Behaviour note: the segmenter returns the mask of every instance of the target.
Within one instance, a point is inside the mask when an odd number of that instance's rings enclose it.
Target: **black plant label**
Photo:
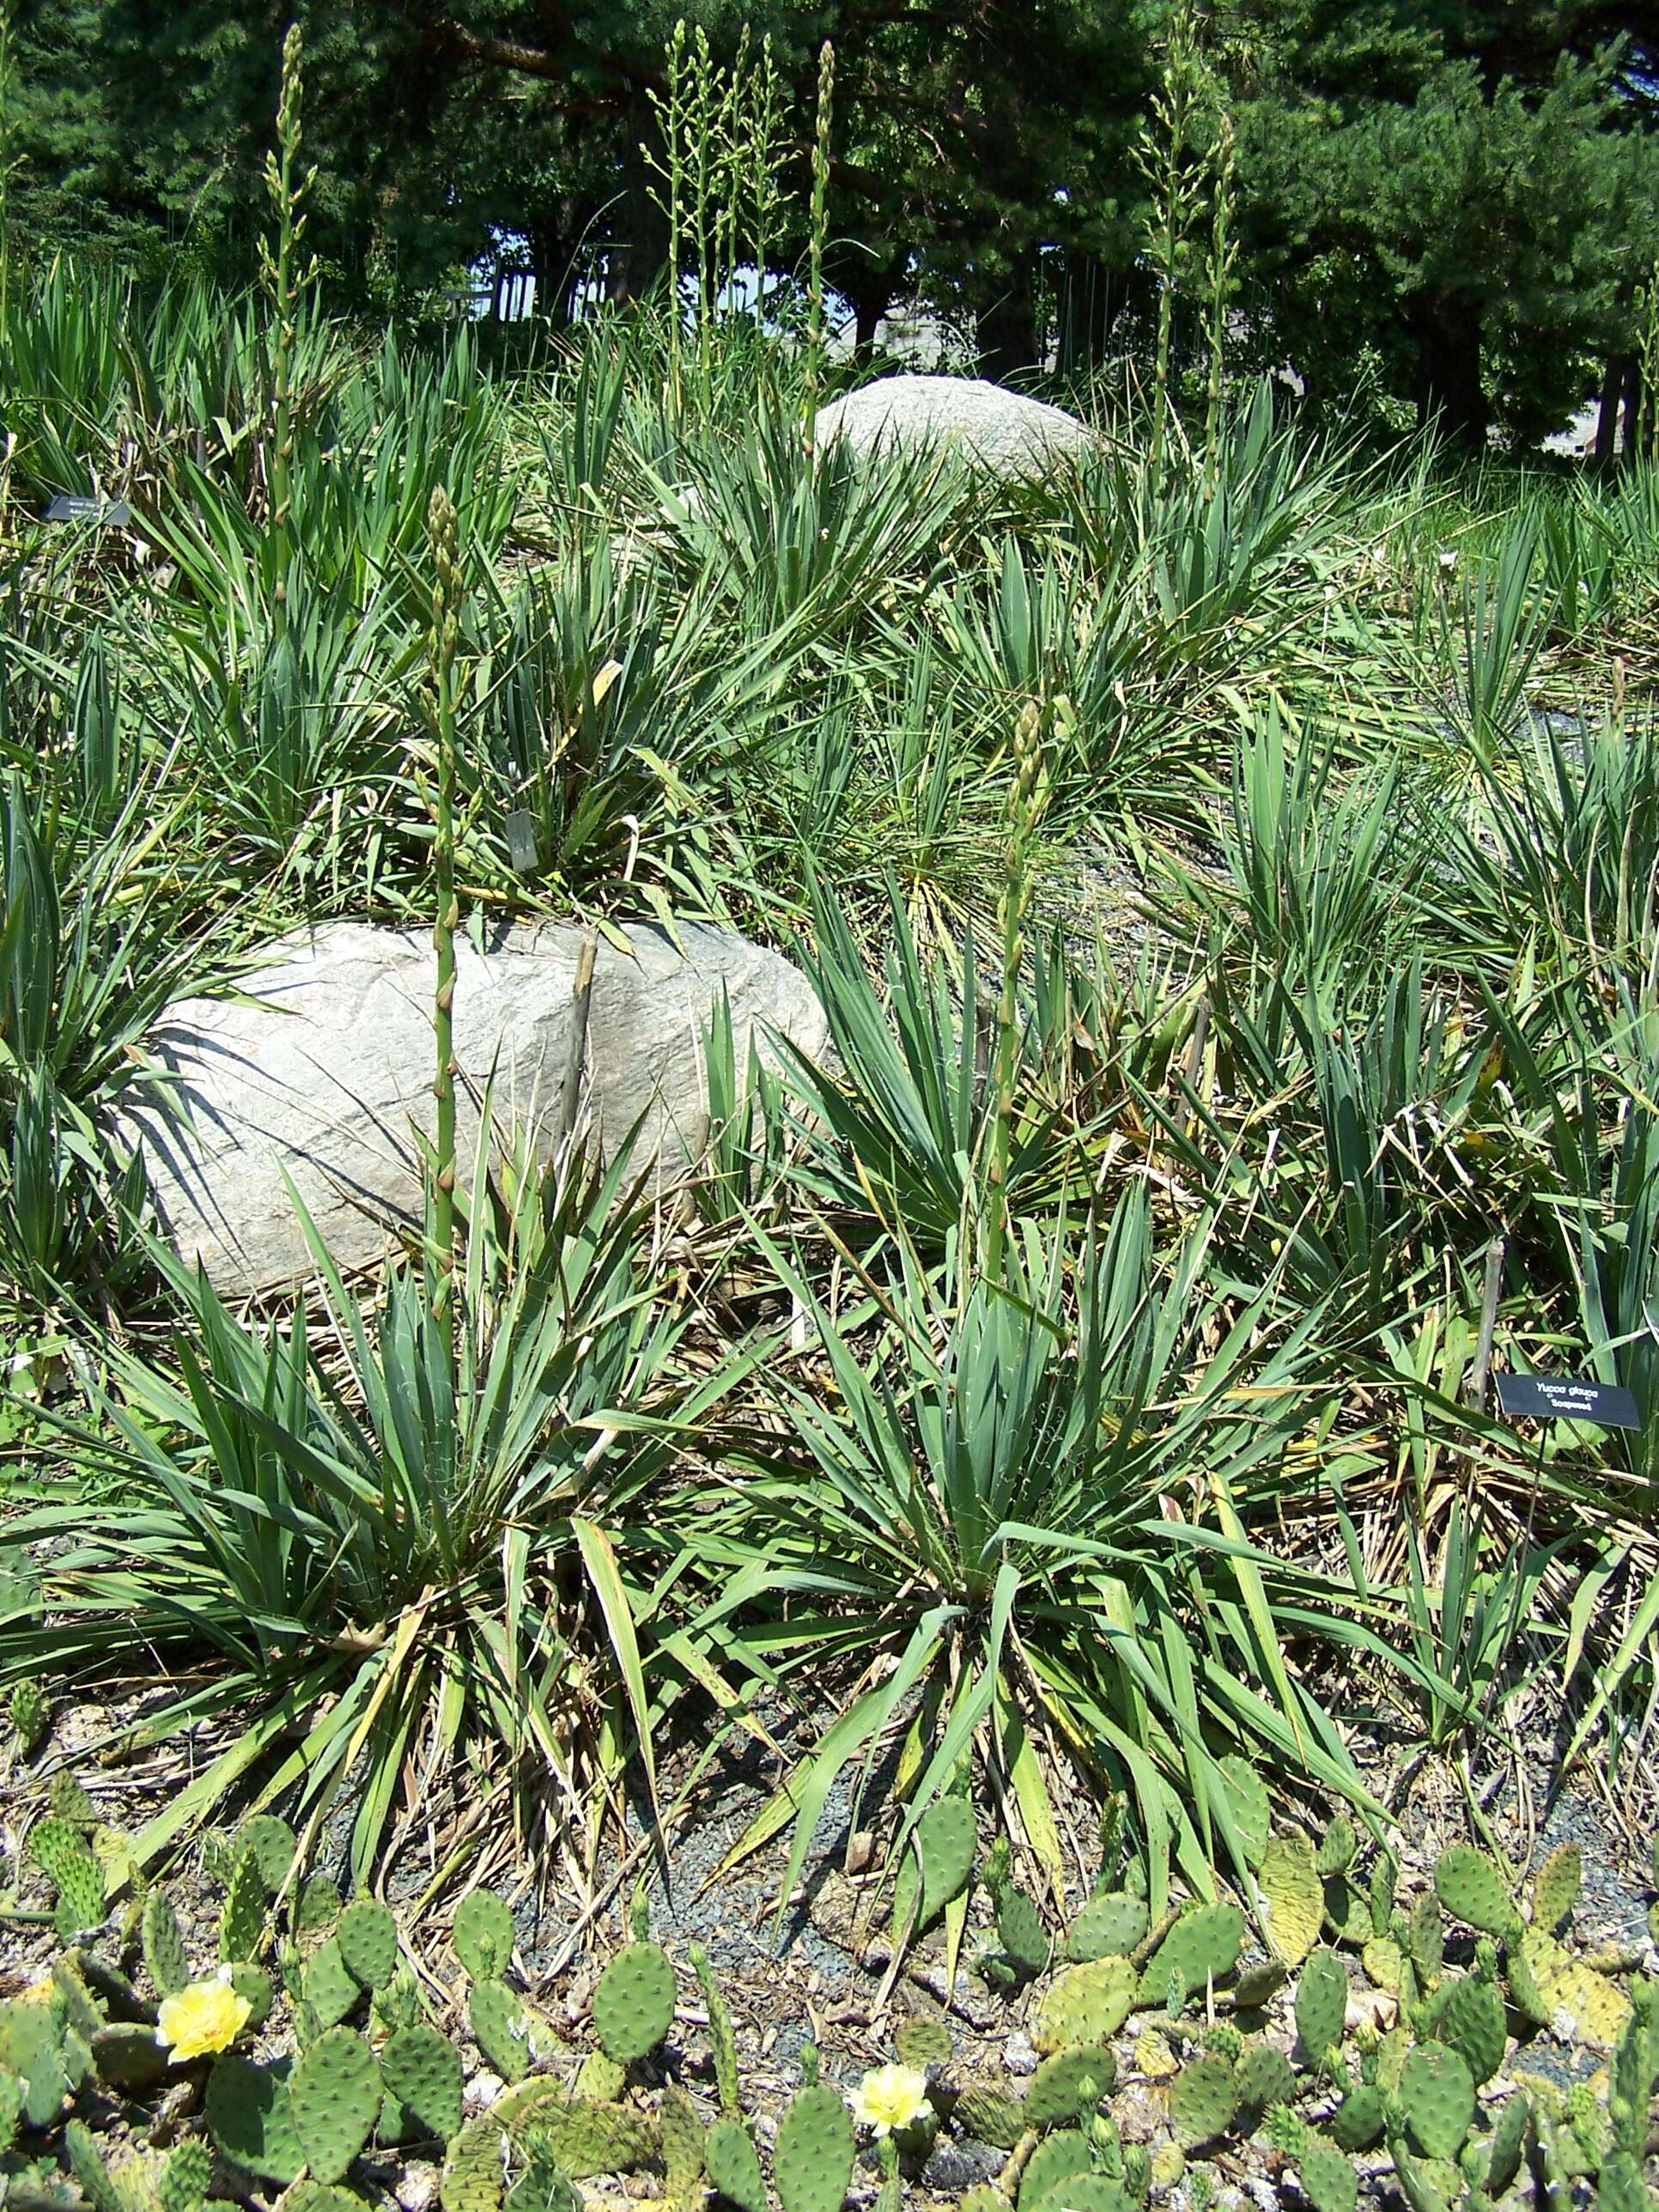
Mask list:
[[[1633,1395],[1623,1387],[1572,1378],[1526,1375],[1503,1375],[1493,1378],[1502,1413],[1509,1416],[1584,1420],[1606,1427],[1640,1429],[1643,1425]]]

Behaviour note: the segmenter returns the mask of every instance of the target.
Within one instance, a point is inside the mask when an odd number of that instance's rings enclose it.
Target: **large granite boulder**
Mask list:
[[[282,940],[231,998],[178,1000],[147,1038],[149,1051],[174,1073],[189,1133],[150,1107],[131,1114],[125,1127],[141,1144],[161,1216],[178,1250],[228,1292],[264,1292],[304,1279],[312,1267],[289,1194],[289,1180],[343,1267],[371,1264],[384,1255],[397,1223],[419,1223],[422,1200],[414,1127],[432,1134],[434,954],[429,935],[343,921]],[[741,1066],[751,1033],[765,1058],[768,1025],[817,1057],[825,1050],[827,1030],[812,988],[787,960],[729,932],[687,923],[672,938],[654,925],[628,926],[626,952],[599,939],[591,985],[584,1064],[584,1115],[609,1157],[639,1122],[635,1163],[669,1183],[698,1158],[709,1133],[702,1036],[723,989],[729,1000]],[[534,1127],[544,1152],[556,1140],[562,1091],[579,1019],[574,992],[582,932],[568,925],[521,924],[505,930],[483,954],[459,944],[454,1018],[462,1161],[469,1161],[477,1127],[471,1093],[491,1081],[495,1115]]]
[[[1083,455],[1095,441],[1087,424],[1066,411],[982,380],[904,374],[879,379],[818,410],[816,439],[821,446],[842,438],[860,455],[955,447],[1000,481],[1014,482],[1042,477],[1069,459]]]

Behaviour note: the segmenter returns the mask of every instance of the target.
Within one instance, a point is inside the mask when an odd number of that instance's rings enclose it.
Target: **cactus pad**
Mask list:
[[[1406,1965],[1404,1954],[1393,1936],[1373,1936],[1363,1948],[1362,1964],[1366,1975],[1375,1987],[1397,1996],[1401,1992]]]
[[[1401,2077],[1400,2100],[1411,2136],[1426,2157],[1440,2159],[1455,2159],[1468,2132],[1475,2108],[1475,2085],[1465,2060],[1454,2050],[1426,2045],[1413,2048],[1406,2057]]]
[[[1290,2060],[1277,2046],[1257,2039],[1249,2045],[1236,2067],[1241,2112],[1249,2113],[1253,2124],[1273,2106],[1292,2101],[1297,2086]]]
[[[1338,1812],[1330,1821],[1316,1852],[1316,1867],[1322,1879],[1346,1876],[1352,1868],[1358,1849],[1358,1836],[1352,1820],[1346,1813]]]
[[[1084,1905],[1066,1935],[1066,1956],[1079,1964],[1109,1955],[1129,1955],[1146,1934],[1150,1918],[1145,1900],[1124,1890],[1098,1894]]]
[[[1309,2141],[1297,2162],[1304,2192],[1314,2212],[1355,2212],[1358,2202],[1358,2179],[1350,2160],[1337,2150],[1316,2140]]]
[[[706,2153],[707,2178],[717,2195],[742,2212],[768,2212],[766,2191],[757,2155],[746,2130],[734,2118],[718,2119],[709,2130]]]
[[[220,1921],[219,1948],[222,1961],[255,1960],[264,1933],[266,1905],[265,1892],[256,1850],[251,1845],[238,1853],[232,1868]]]
[[[462,2069],[459,2054],[446,2037],[426,2026],[404,2027],[386,2040],[380,2057],[386,2087],[427,2134],[446,2142],[459,2132],[462,2118]]]
[[[1547,1935],[1554,1936],[1574,1908],[1583,1881],[1582,1854],[1576,1844],[1565,1843],[1549,1854],[1534,1879],[1532,1900],[1532,1926]]]
[[[1530,2102],[1525,2094],[1515,2093],[1504,2103],[1486,2151],[1486,2166],[1484,2179],[1486,2192],[1493,2198],[1500,2197],[1511,2187],[1520,2172],[1531,2115]]]
[[[155,1887],[145,1899],[142,1923],[142,1941],[146,1966],[158,1996],[164,1998],[179,1993],[190,1980],[189,1962],[177,1914],[164,1891]]]
[[[1011,1962],[1023,1977],[1030,1978],[1045,1972],[1050,1960],[1050,1944],[1034,1903],[1024,1892],[1011,1885],[1002,1887],[996,1899],[996,1921],[999,1941]]]
[[[532,2059],[529,2020],[520,1997],[502,1982],[488,1980],[473,1983],[469,1997],[468,2017],[472,2033],[485,2060],[503,2081],[514,2085],[523,2081],[530,2069]]]
[[[1079,2130],[1071,2130],[1050,2135],[1035,2147],[1021,2173],[1018,2199],[1022,2212],[1030,2205],[1037,2204],[1056,2184],[1071,2177],[1087,2173],[1091,2162],[1088,2142]]]
[[[1024,2107],[1019,2100],[998,2089],[973,2087],[963,2092],[956,2102],[954,2118],[967,2136],[994,2148],[1012,2151],[1024,2131]]]
[[[1518,2008],[1542,2025],[1569,2027],[1571,2033],[1587,2043],[1607,2049],[1615,2044],[1631,2013],[1630,2001],[1620,1989],[1575,1959],[1549,1936],[1532,1928],[1510,1948],[1509,1960],[1510,1990]]]
[[[1330,2123],[1331,2136],[1343,2150],[1355,2152],[1371,2148],[1382,2135],[1385,2122],[1384,2103],[1381,2092],[1372,2085],[1362,2082],[1349,2087]]]
[[[340,2180],[372,2133],[382,2106],[381,2069],[367,2041],[353,2030],[336,2027],[312,2044],[294,2069],[288,2086],[293,2118],[312,2177],[325,2183]]]
[[[1244,1920],[1237,1908],[1226,1903],[1196,1906],[1184,1913],[1170,1929],[1150,1960],[1139,1984],[1141,2000],[1156,2005],[1165,2002],[1172,1977],[1179,1977],[1188,1996],[1202,1991],[1210,1982],[1220,1982],[1235,1967],[1244,1938]]]
[[[1108,2042],[1121,2027],[1133,2008],[1136,1987],[1134,1972],[1128,1960],[1109,1957],[1062,1969],[1042,1995],[1033,2023],[1033,2040],[1038,2051],[1045,2055],[1075,2046],[1099,2046]]]
[[[1168,2092],[1170,2123],[1176,2141],[1186,2149],[1217,2139],[1230,2128],[1240,2101],[1237,2070],[1226,2059],[1208,2051],[1190,2062],[1172,2081]]]
[[[916,2014],[908,2016],[898,2025],[895,2036],[895,2050],[900,2063],[921,2069],[949,2064],[954,2051],[949,2030],[942,2021],[927,2015]]]
[[[1027,2124],[1036,2129],[1048,2129],[1067,2125],[1092,2112],[1116,2082],[1116,2062],[1110,2051],[1102,2047],[1079,2046],[1066,2049],[1041,2062],[1025,2098],[1024,2110]]]
[[[966,1887],[972,1868],[976,1837],[973,1811],[968,1798],[954,1794],[939,1797],[918,1821],[914,1838],[921,1873],[919,1925],[926,1925]]]
[[[1273,1952],[1290,1966],[1297,1966],[1307,1956],[1318,1937],[1324,1918],[1324,1890],[1312,1848],[1302,1839],[1274,1838],[1267,1844],[1255,1876],[1263,1907],[1264,1931]]]
[[[252,1851],[266,1896],[275,1896],[287,1877],[296,1850],[296,1838],[289,1822],[269,1814],[252,1815],[237,1829],[234,1847],[239,1856],[246,1851]]]
[[[627,2084],[627,2069],[600,2050],[586,2053],[578,2070],[574,2084],[575,2094],[580,2097],[597,2103],[612,2103],[622,2096]]]
[[[1431,1985],[1439,1977],[1443,1960],[1443,1928],[1440,1901],[1435,1891],[1425,1890],[1413,1900],[1407,1923],[1407,1949],[1414,1970],[1422,1982]]]
[[[779,2125],[773,2154],[773,2179],[784,2212],[840,2212],[854,2169],[855,2146],[852,2118],[842,2099],[825,2084],[813,2082],[799,2090]]]
[[[451,1942],[461,1965],[473,1981],[501,1979],[509,1966],[516,1937],[511,1913],[502,1899],[489,1890],[475,1890],[464,1898],[455,1911]]]
[[[337,1936],[331,1936],[319,1945],[304,1968],[301,1986],[304,2002],[311,2008],[319,2030],[338,2025],[361,2000],[361,1987],[347,1968]]]
[[[1127,2186],[1098,2173],[1079,2172],[1062,2178],[1036,2200],[1031,2212],[1139,2212],[1140,2197],[1131,2194]],[[1022,2209],[1027,2201],[1022,2191]]]
[[[572,2098],[561,2083],[542,2077],[526,2081],[501,2097],[488,2116],[498,2128],[516,2137],[526,2128],[534,2128],[545,2135],[560,2169],[575,2179],[627,2171],[657,2157],[659,2148],[657,2131],[648,2120],[623,2106],[592,2105]]]
[[[319,1875],[308,1877],[298,1889],[293,1912],[294,1933],[302,1944],[319,1940],[335,1929],[343,1908],[343,1898],[337,1885],[329,1876]]]
[[[673,2022],[676,1993],[672,1966],[659,1946],[648,1941],[629,1943],[611,1960],[600,1978],[593,1996],[592,2017],[600,2042],[606,2053],[625,2065],[642,2057],[666,2038]]]
[[[285,2186],[296,2179],[307,2160],[295,2119],[288,2084],[275,2069],[258,2066],[232,2052],[218,2057],[209,2076],[205,2103],[208,2127],[221,2153],[230,2161],[256,2177]]]
[[[1293,2009],[1297,2033],[1306,2061],[1318,2068],[1341,2045],[1349,1993],[1347,1974],[1335,1952],[1322,1948],[1313,1951],[1304,1964]]]
[[[1268,1843],[1271,1831],[1271,1802],[1266,1788],[1254,1767],[1241,1756],[1231,1754],[1218,1762],[1229,1811],[1248,1865],[1259,1866]]]
[[[352,1978],[365,1990],[380,1990],[390,1983],[398,1964],[398,1930],[392,1913],[372,1897],[358,1897],[343,1908],[334,1935],[344,1964]]]
[[[1443,1852],[1435,1869],[1434,1886],[1441,1904],[1450,1917],[1485,1933],[1501,1938],[1509,1936],[1518,1926],[1518,1917],[1509,1898],[1497,1865],[1486,1854],[1469,1845],[1452,1844]]]
[[[1475,1978],[1461,1978],[1444,1984],[1444,1995],[1434,2021],[1434,2036],[1462,2055],[1477,2087],[1494,2077],[1501,2065],[1508,2045],[1503,2003],[1494,1985]]]

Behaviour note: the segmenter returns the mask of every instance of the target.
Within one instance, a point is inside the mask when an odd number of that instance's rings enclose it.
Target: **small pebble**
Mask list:
[[[428,2212],[439,2196],[441,2179],[438,2168],[431,2163],[416,2160],[404,2166],[395,2185],[395,2197],[404,2212]]]
[[[1022,2029],[1017,2029],[1006,2039],[1003,2051],[1003,2063],[1006,2070],[1017,2075],[1026,2076],[1035,2073],[1038,2064],[1038,2056],[1028,2034]]]
[[[503,2094],[506,2085],[502,2079],[492,2072],[481,2069],[465,2084],[463,2100],[468,2112],[477,2112],[489,2108]]]

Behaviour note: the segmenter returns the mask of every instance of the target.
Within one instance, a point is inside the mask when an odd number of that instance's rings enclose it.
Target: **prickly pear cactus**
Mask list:
[[[955,2118],[965,2135],[994,2148],[1012,2151],[1026,2130],[1022,2101],[1000,2090],[972,2087],[960,2094],[955,2106]]]
[[[1241,2119],[1247,2118],[1252,2129],[1272,2106],[1291,2101],[1297,2088],[1291,2063],[1282,2051],[1263,2040],[1253,2040],[1236,2065]]]
[[[1475,2108],[1475,2085],[1465,2061],[1453,2050],[1425,2045],[1413,2049],[1405,2060],[1400,2083],[1400,2100],[1409,2131],[1422,2154],[1431,2159],[1455,2159],[1467,2137]]]
[[[468,2000],[468,2021],[481,2053],[502,2080],[511,2084],[522,2081],[531,2069],[530,2025],[521,2000],[508,1986],[498,1981],[474,1982]]]
[[[689,1955],[702,1995],[708,2020],[708,2033],[721,2111],[727,2118],[737,2118],[740,2112],[737,2048],[732,2018],[703,1947],[694,1941],[689,1947]],[[946,2057],[949,2053],[949,2035],[945,2035]]]
[[[251,1844],[239,1852],[230,1875],[220,1920],[219,1942],[220,1955],[222,1961],[256,1960],[263,1938],[265,1921],[266,1895],[257,1850]]]
[[[224,2158],[256,2177],[285,2186],[297,2179],[307,2160],[294,2116],[288,2085],[272,2071],[231,2053],[220,2057],[209,2076],[205,2103],[207,2124],[216,2143]]]
[[[1109,1955],[1129,1956],[1146,1934],[1150,1918],[1145,1900],[1126,1891],[1099,1893],[1085,1905],[1066,1934],[1066,1954],[1073,1962],[1084,1963]]]
[[[1493,1984],[1468,1977],[1443,1985],[1443,1996],[1435,2012],[1432,2032],[1437,2039],[1456,2051],[1464,2060],[1478,2088],[1499,2071],[1508,2045],[1503,2002]]]
[[[996,1922],[999,1943],[1020,1977],[1031,1978],[1044,1972],[1049,1961],[1051,1946],[1034,1903],[1024,1892],[1010,1884],[1003,1886],[996,1894]]]
[[[474,1890],[463,1899],[456,1910],[452,1929],[452,1944],[460,1962],[473,1982],[501,1979],[509,1967],[516,1938],[512,1915],[502,1899],[488,1890]]]
[[[1531,1925],[1548,1936],[1554,1936],[1571,1914],[1583,1882],[1583,1858],[1577,1846],[1569,1841],[1550,1853],[1534,1880]]]
[[[1255,1876],[1262,1904],[1265,1932],[1273,1951],[1289,1966],[1296,1966],[1305,1958],[1318,1937],[1325,1916],[1324,1888],[1311,1846],[1299,1838],[1274,1838],[1269,1840]]]
[[[1098,2046],[1109,2042],[1128,2017],[1135,2001],[1136,1978],[1128,1960],[1109,1957],[1063,1969],[1043,1991],[1036,2008],[1031,2033],[1036,2050],[1044,2055],[1077,2045]]]
[[[734,2118],[726,2118],[716,2121],[708,2134],[706,2155],[708,2178],[717,2196],[742,2212],[767,2212],[767,2197],[758,2157],[747,2130]]]
[[[1084,2046],[1067,2049],[1043,2060],[1037,2069],[1024,2100],[1025,2119],[1030,2128],[1047,2129],[1068,2125],[1095,2109],[1116,2082],[1116,2063],[1112,2053],[1105,2048]]]
[[[1314,2212],[1356,2212],[1358,2199],[1358,2178],[1351,2160],[1338,2151],[1316,2139],[1308,2142],[1297,2164],[1304,2191]]]
[[[967,1797],[953,1794],[939,1797],[918,1821],[914,1839],[921,1873],[918,1926],[925,1926],[966,1888],[972,1869],[976,1841],[974,1812]]]
[[[1510,1899],[1496,1863],[1486,1854],[1469,1845],[1452,1844],[1443,1852],[1435,1869],[1434,1886],[1441,1904],[1450,1917],[1502,1940],[1518,1931],[1520,1919]]]
[[[1191,2061],[1171,2081],[1169,2091],[1169,2118],[1176,2142],[1188,2150],[1218,2138],[1230,2129],[1241,2100],[1237,2071],[1231,2063],[1213,2052],[1206,2052]]]
[[[158,1887],[151,1890],[145,1899],[142,1922],[142,1942],[146,1966],[159,1996],[164,1998],[177,1994],[186,1986],[191,1977],[186,1951],[177,1914],[165,1892]]]
[[[1138,1992],[1144,2002],[1159,2006],[1165,2002],[1172,1977],[1178,1977],[1188,1996],[1203,1991],[1209,1984],[1221,1982],[1235,1967],[1244,1940],[1244,1920],[1237,1907],[1224,1903],[1195,1906],[1181,1915],[1152,1954],[1142,1975]]]
[[[1303,1966],[1293,2009],[1297,2038],[1308,2063],[1316,2068],[1322,2066],[1341,2045],[1349,1994],[1348,1977],[1338,1955],[1327,1948],[1312,1951]]]
[[[906,2018],[896,2029],[894,2040],[896,2056],[901,2063],[924,2071],[930,2067],[948,2065],[954,2051],[949,2030],[941,2021],[918,2014]]]
[[[337,1936],[331,1936],[319,1944],[304,1967],[301,1985],[304,2002],[310,2008],[319,2030],[325,2030],[340,2023],[360,2002],[362,1989],[346,1966]]]
[[[609,1962],[595,1990],[592,2010],[595,2028],[605,2053],[625,2065],[636,2062],[665,2039],[672,2026],[676,1996],[673,1970],[661,1947],[649,1941],[630,1942]]]
[[[353,2030],[337,2027],[320,2037],[306,2052],[290,2075],[289,2091],[294,2122],[312,2177],[325,2183],[339,2182],[373,2132],[382,2104],[381,2068],[366,2040]]]
[[[238,1828],[234,1847],[239,1855],[252,1850],[266,1896],[274,1898],[287,1877],[297,1847],[295,1834],[287,1821],[267,1814],[251,1816]]]
[[[1021,2209],[1042,2203],[1055,2185],[1087,2173],[1091,2162],[1089,2142],[1080,2131],[1073,2130],[1050,2135],[1035,2147],[1020,2175],[1018,2200]]]
[[[779,2125],[773,2154],[773,2179],[784,2212],[840,2212],[854,2169],[855,2147],[852,2120],[844,2102],[826,2085],[813,2082],[799,2090]]]
[[[1267,1790],[1253,1766],[1240,1756],[1232,1753],[1218,1762],[1225,1790],[1228,1809],[1247,1864],[1254,1868],[1260,1865],[1271,1834],[1271,1803]]]
[[[1351,2153],[1369,2149],[1378,2142],[1383,2131],[1386,2116],[1382,2094],[1374,2085],[1360,2082],[1349,2087],[1330,2123],[1330,2132],[1340,2148]]]
[[[380,1990],[390,1983],[397,1967],[398,1953],[398,1929],[392,1913],[373,1898],[359,1897],[345,1906],[341,1913],[334,1933],[343,1960],[353,1980],[364,1990]]]
[[[459,2130],[462,2119],[463,2081],[460,2056],[447,2037],[423,2025],[403,2027],[380,2049],[380,2063],[386,2090],[427,2134],[446,2142]]]

